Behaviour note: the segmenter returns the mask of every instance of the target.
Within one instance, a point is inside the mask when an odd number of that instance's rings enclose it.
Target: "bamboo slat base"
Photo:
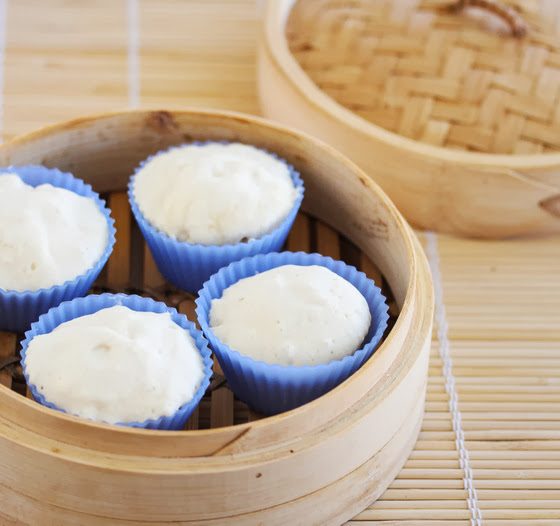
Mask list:
[[[483,523],[491,526],[554,525],[560,524],[560,415],[556,405],[560,402],[560,237],[518,239],[501,242],[468,241],[445,236],[437,236],[443,289],[449,327],[450,347],[464,433]],[[5,139],[63,119],[128,106],[126,2],[109,0],[86,4],[57,0],[17,2],[10,0],[7,10],[8,27],[4,83],[4,135]],[[253,0],[170,1],[141,0],[139,4],[140,26],[140,104],[171,108],[200,105],[257,113],[254,58],[259,14]],[[425,417],[419,441],[399,477],[375,503],[349,523],[353,526],[468,526],[472,523],[454,438],[437,339],[434,335]],[[142,279],[163,286],[150,258],[145,255]],[[289,241],[294,250],[308,243],[308,231],[299,227]],[[14,352],[15,337],[0,333],[0,348]],[[12,375],[0,372],[0,383],[11,382]],[[26,385],[16,381],[13,387],[24,394]],[[211,416],[211,406],[200,410]]]

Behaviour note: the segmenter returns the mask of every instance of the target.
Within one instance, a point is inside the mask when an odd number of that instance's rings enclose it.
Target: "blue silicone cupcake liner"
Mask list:
[[[203,334],[185,315],[178,313],[176,309],[172,308],[161,302],[157,302],[151,299],[134,295],[104,293],[100,295],[91,295],[65,302],[43,314],[38,321],[32,324],[30,330],[25,333],[26,339],[22,342],[21,361],[26,381],[35,401],[45,406],[63,412],[67,412],[47,401],[44,397],[29,380],[26,369],[26,352],[30,342],[35,336],[49,333],[55,328],[63,323],[82,316],[94,313],[103,309],[118,305],[122,305],[136,311],[162,313],[169,312],[173,321],[182,328],[189,331],[203,359],[204,367],[204,376],[199,387],[194,396],[190,401],[182,406],[172,415],[147,420],[142,422],[123,423],[115,424],[130,427],[150,429],[175,430],[182,429],[190,415],[199,403],[210,383],[213,363],[208,343]]]
[[[48,169],[42,166],[26,166],[24,167],[9,167],[1,172],[17,174],[27,184],[35,187],[47,183],[55,187],[67,189],[81,196],[92,198],[106,218],[109,232],[106,249],[102,256],[95,264],[83,274],[62,284],[54,286],[48,289],[43,288],[35,291],[17,291],[0,289],[0,330],[7,330],[17,332],[23,332],[29,329],[31,323],[44,313],[63,302],[86,294],[108,259],[115,243],[115,234],[114,221],[110,215],[110,211],[97,193],[93,191],[91,186],[69,174],[56,169]]]
[[[317,254],[283,252],[260,255],[235,262],[213,275],[199,292],[196,311],[199,322],[220,364],[233,392],[250,407],[265,414],[277,414],[300,406],[317,398],[340,384],[361,367],[374,351],[387,327],[388,309],[385,299],[380,290],[365,274],[342,262]],[[284,366],[257,361],[232,349],[217,338],[209,326],[209,315],[212,299],[220,298],[226,288],[242,279],[287,264],[304,266],[319,265],[327,268],[353,284],[367,301],[372,319],[363,347],[343,359],[313,366]]]
[[[204,245],[178,241],[157,230],[143,216],[136,202],[134,192],[134,182],[136,175],[141,168],[155,156],[182,147],[175,146],[148,158],[140,164],[128,185],[128,192],[130,205],[137,222],[161,273],[169,282],[182,289],[192,293],[198,291],[209,277],[223,267],[234,261],[259,254],[279,251],[283,246],[297,214],[303,199],[304,189],[303,182],[298,172],[290,165],[276,155],[263,149],[267,153],[280,161],[284,162],[288,168],[294,185],[298,191],[298,196],[292,208],[280,225],[272,232],[261,237],[233,245]],[[190,143],[199,146],[217,142],[228,145],[228,141],[207,141]]]

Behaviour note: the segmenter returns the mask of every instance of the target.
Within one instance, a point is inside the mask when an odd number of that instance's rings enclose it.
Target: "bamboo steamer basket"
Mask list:
[[[116,205],[127,201],[124,192],[129,177],[137,163],[160,149],[191,140],[238,140],[274,151],[294,165],[306,182],[305,213],[326,223],[350,240],[379,267],[393,294],[398,312],[396,323],[372,357],[355,375],[331,392],[309,404],[280,415],[214,428],[177,431],[156,431],[126,428],[87,421],[46,408],[0,384],[0,523],[5,524],[135,525],[162,524],[340,524],[362,510],[384,491],[404,464],[418,436],[423,414],[433,310],[433,293],[427,262],[413,233],[386,195],[351,162],[326,145],[314,139],[260,119],[232,113],[199,110],[193,111],[132,111],[70,121],[19,138],[0,147],[0,165],[40,164],[71,171],[107,196],[117,219],[117,243],[109,267],[115,269],[128,260],[119,247],[130,211]],[[130,253],[131,277],[138,257]],[[164,298],[170,303],[177,290]]]
[[[336,147],[363,168],[383,188],[413,226],[469,236],[493,238],[530,233],[560,233],[560,12],[556,0],[321,0],[280,0],[267,3],[259,44],[258,79],[261,107],[265,115],[313,134]]]

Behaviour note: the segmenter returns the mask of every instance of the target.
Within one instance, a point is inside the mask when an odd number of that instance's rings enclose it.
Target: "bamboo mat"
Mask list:
[[[403,471],[381,498],[349,523],[355,526],[371,524],[420,525],[560,525],[560,237],[496,242],[469,241],[420,232],[419,236],[428,253],[438,296],[425,418],[420,438]],[[187,106],[202,106],[258,113],[255,80],[255,45],[258,23],[255,0],[128,0],[0,0],[0,129],[5,139],[41,126],[77,116],[132,107],[183,108]]]

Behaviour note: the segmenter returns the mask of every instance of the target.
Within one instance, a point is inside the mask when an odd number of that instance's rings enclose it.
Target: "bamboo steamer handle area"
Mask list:
[[[264,115],[312,134],[332,145],[352,159],[376,182],[381,186],[413,226],[464,236],[484,238],[500,238],[518,235],[560,233],[560,153],[526,154],[497,154],[455,150],[417,141],[390,131],[367,120],[337,102],[315,84],[289,51],[286,34],[286,23],[296,0],[280,0],[266,5],[258,52],[258,78],[260,102]],[[508,36],[512,46],[520,46],[533,36],[526,24],[516,13],[502,7],[501,3],[482,0],[452,2],[440,0],[431,3],[444,10],[482,8],[508,21],[513,36]]]
[[[454,11],[460,11],[469,7],[478,7],[494,14],[503,19],[511,28],[512,35],[519,38],[524,36],[528,32],[528,27],[520,15],[513,9],[503,4],[497,0],[456,0],[456,2],[450,5],[450,9]]]

